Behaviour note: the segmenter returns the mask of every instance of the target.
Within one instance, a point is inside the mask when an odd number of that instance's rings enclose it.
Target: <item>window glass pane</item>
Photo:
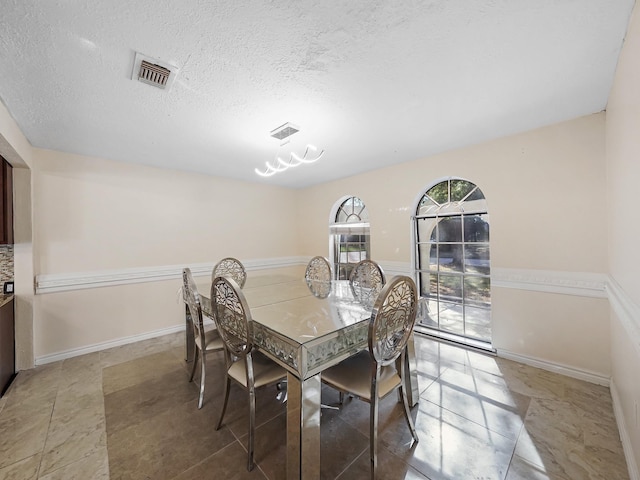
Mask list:
[[[448,191],[448,182],[446,181],[440,183],[436,185],[426,192],[426,193],[431,199],[439,204],[443,204],[449,202]]]
[[[439,303],[439,325],[440,329],[461,335],[464,335],[464,322],[463,309],[461,304],[456,303],[442,302]]]
[[[426,273],[419,273],[420,277],[421,289],[420,294],[421,296],[433,299],[437,299],[438,287],[437,278],[437,274],[431,274],[424,272]]]
[[[485,199],[485,198],[481,190],[479,188],[469,195],[469,197],[464,201],[466,202]]]
[[[464,251],[465,261],[465,273],[478,273],[488,275],[490,274],[490,254],[489,245],[475,245],[471,244],[469,245],[465,245]]]
[[[464,278],[465,298],[465,303],[471,305],[488,307],[490,303],[490,277],[478,277],[468,276]]]
[[[437,270],[438,263],[437,260],[437,244],[420,244],[418,252],[418,270],[425,270],[429,269],[433,270]]]
[[[368,212],[362,200],[357,197],[351,197],[343,202],[339,208],[336,217],[336,223],[351,223],[368,222],[369,220]]]
[[[464,215],[464,242],[489,242],[489,227],[487,215],[482,215],[479,214],[475,215]]]
[[[428,295],[430,298],[437,299],[438,293],[438,275],[433,273],[429,275],[429,295]]]
[[[466,201],[460,204],[462,210],[466,213],[483,213],[487,212],[487,205],[485,199],[478,199],[480,200]]]
[[[421,309],[421,314],[419,318],[422,325],[428,326],[432,328],[438,328],[438,302],[430,300],[427,300],[422,302]]]
[[[489,342],[491,341],[491,314],[489,309],[467,306],[465,309],[465,334],[476,339]]]
[[[475,187],[475,185],[467,181],[463,180],[451,180],[450,184],[451,186],[451,202],[456,202],[460,201],[472,191]]]
[[[439,295],[441,299],[462,302],[462,276],[445,274],[440,274],[438,278],[439,280]]]
[[[461,218],[457,216],[452,217],[447,217],[441,218],[438,224],[438,236],[437,238],[439,242],[462,242],[462,225]]]
[[[435,241],[436,237],[437,219],[433,218],[425,218],[423,219],[417,219],[417,228],[418,242],[422,242]]]
[[[438,204],[437,204],[429,197],[425,195],[422,198],[418,207],[416,214],[420,216],[421,215],[425,215],[430,213],[434,213],[438,208]]]
[[[463,211],[461,207],[462,204],[456,203],[448,203],[442,206],[441,206],[439,210],[438,211],[438,215],[443,216],[447,214],[459,214],[463,213]]]
[[[458,272],[462,273],[463,269],[463,249],[461,244],[438,244],[438,251],[439,256],[438,260],[439,270],[449,272]]]

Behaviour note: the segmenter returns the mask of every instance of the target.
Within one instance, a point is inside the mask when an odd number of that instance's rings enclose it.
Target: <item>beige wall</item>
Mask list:
[[[209,176],[153,168],[44,150],[36,150],[34,174],[34,208],[36,225],[35,240],[39,247],[38,274],[49,274],[214,261],[225,256],[233,256],[243,259],[294,255],[298,248],[297,237],[285,234],[296,215],[295,190],[241,182]]]
[[[459,176],[476,183],[487,197],[491,222],[492,266],[569,271],[606,272],[606,232],[604,228],[593,229],[593,218],[605,218],[604,114],[598,114],[464,149],[448,152],[421,160],[406,163],[310,188],[304,191],[306,208],[300,212],[299,224],[305,226],[301,240],[302,254],[328,253],[327,235],[329,215],[334,202],[345,195],[358,195],[367,205],[371,219],[372,255],[377,260],[410,262],[410,219],[418,197],[435,181],[447,176]]]
[[[287,189],[240,182],[214,177],[119,163],[107,160],[36,149],[33,174],[35,231],[34,240],[38,247],[36,275],[48,275],[214,262],[225,256],[233,256],[242,260],[292,256],[298,251],[297,236],[284,233],[291,230],[290,220],[296,217],[296,191]],[[177,299],[180,280],[37,295],[34,325],[36,357],[44,356],[159,330],[180,324],[182,311]]]
[[[640,286],[639,276],[640,258],[640,224],[638,212],[638,188],[640,183],[640,64],[637,60],[640,55],[640,15],[637,7],[631,19],[607,108],[607,169],[608,191],[609,271],[618,297],[612,303],[611,327],[612,375],[613,385],[620,400],[622,418],[617,419],[624,422],[623,429],[635,458],[635,474],[638,479],[640,456],[640,428],[638,421],[640,402]]]
[[[604,114],[598,114],[416,161],[406,163],[306,189],[303,193],[305,209],[300,211],[299,225],[304,225],[301,241],[302,255],[328,254],[327,226],[332,205],[344,195],[356,195],[364,201],[370,212],[372,257],[378,261],[411,262],[411,239],[410,218],[420,195],[435,181],[447,176],[459,176],[476,183],[483,191],[488,201],[491,233],[491,264],[493,269],[529,269],[556,272],[606,273],[606,230],[601,222],[607,215],[605,200]],[[493,344],[501,350],[607,376],[609,372],[608,315],[606,300],[567,295],[548,294],[493,287]],[[575,340],[576,332],[580,332],[580,341]]]

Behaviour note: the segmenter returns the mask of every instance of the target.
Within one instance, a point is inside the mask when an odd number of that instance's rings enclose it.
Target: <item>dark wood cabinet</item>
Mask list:
[[[13,244],[13,200],[12,177],[12,167],[5,159],[0,156],[0,184],[2,188],[2,194],[0,197],[0,244]]]
[[[0,396],[2,396],[14,377],[15,373],[15,338],[14,315],[14,299],[12,298],[0,308]]]

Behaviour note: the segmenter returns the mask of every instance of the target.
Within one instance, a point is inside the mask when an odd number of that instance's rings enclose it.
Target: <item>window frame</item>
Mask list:
[[[427,329],[427,333],[474,346],[491,351],[491,309],[490,218],[486,198],[478,185],[468,180],[458,177],[445,177],[433,182],[416,198],[414,212],[412,219],[412,263],[416,282],[421,298],[420,318],[417,324],[418,330]],[[471,335],[467,327],[467,313],[475,311],[470,309],[486,310],[488,335],[482,336]],[[441,315],[443,308],[449,306],[461,310],[461,331],[443,328]],[[440,229],[444,219],[459,218],[459,239],[441,242]],[[485,223],[479,227],[485,229],[486,239],[478,241],[478,232],[474,232],[474,240],[465,230],[469,224],[467,219],[472,219],[474,225],[478,218]],[[452,201],[452,182],[463,182],[472,186],[461,198]],[[447,201],[438,203],[427,193],[446,182]],[[449,290],[460,294],[448,297],[442,294],[442,279],[450,280]],[[442,267],[448,263],[442,261],[441,252],[449,250],[449,256],[445,258],[451,265],[450,271]],[[427,227],[427,231],[422,231],[420,222],[433,219],[433,226]],[[429,318],[436,325],[421,325],[421,319]],[[435,321],[429,311],[429,306],[435,304]],[[469,291],[469,285],[482,285],[475,290]],[[473,251],[480,260],[473,258]],[[436,252],[435,261],[433,255],[434,247]],[[472,208],[465,211],[466,205]],[[424,198],[431,200],[423,203]],[[457,256],[453,251],[458,249]],[[425,208],[426,212],[419,213]],[[426,234],[428,238],[421,238]],[[487,258],[482,257],[483,252]],[[424,265],[426,259],[428,264]]]

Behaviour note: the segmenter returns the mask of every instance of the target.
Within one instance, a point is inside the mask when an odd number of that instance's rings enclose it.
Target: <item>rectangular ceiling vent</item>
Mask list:
[[[178,71],[177,67],[162,61],[148,57],[136,52],[132,73],[132,79],[166,90],[170,88]]]
[[[281,141],[294,134],[299,131],[299,127],[296,126],[290,123],[286,123],[271,131],[270,135],[274,138],[281,140]]]
[[[163,89],[165,88],[171,71],[159,65],[142,60],[138,76],[138,80]]]

